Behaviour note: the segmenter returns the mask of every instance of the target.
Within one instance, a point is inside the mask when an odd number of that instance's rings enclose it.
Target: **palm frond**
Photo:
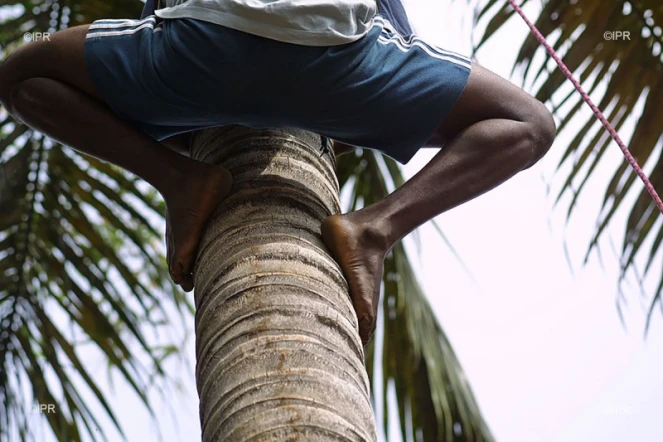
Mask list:
[[[384,337],[381,342],[372,341],[366,349],[366,364],[371,381],[374,407],[377,402],[376,392],[383,392],[380,400],[384,407],[382,424],[387,432],[388,396],[391,384],[395,388],[402,440],[441,441],[492,441],[493,437],[482,417],[475,399],[453,350],[424,295],[402,244],[396,246],[385,260],[382,303],[378,324]],[[337,158],[337,172],[340,186],[352,185],[350,201],[344,211],[355,210],[381,199],[393,190],[392,185],[399,186],[404,182],[399,166],[392,160],[374,151],[358,150],[356,155],[348,154]],[[380,346],[382,355],[382,375],[379,379],[374,375],[375,357]],[[383,161],[386,167],[379,167]]]
[[[98,423],[102,415],[90,409],[90,404],[81,396],[84,390],[95,398],[120,435],[125,435],[100,385],[98,376],[81,355],[94,349],[109,360],[109,372],[118,373],[133,389],[148,411],[153,412],[147,393],[158,379],[168,379],[162,368],[164,352],[146,338],[146,331],[172,327],[172,306],[182,315],[193,310],[191,302],[170,281],[163,254],[162,233],[154,222],[164,218],[165,206],[159,195],[146,184],[118,168],[72,151],[17,122],[0,108],[0,322],[0,440],[34,440],[29,410],[36,404],[53,405],[55,412],[40,414],[58,440],[77,441],[86,433],[90,440],[109,440]],[[10,6],[22,8],[20,15],[0,24],[0,39],[9,53],[23,43],[24,32],[49,32],[101,18],[138,17],[143,6],[139,0],[34,2],[15,1]]]
[[[593,0],[579,0],[573,3],[561,0],[546,1],[534,24],[545,37],[553,39],[552,46],[590,95],[605,88],[594,101],[617,130],[622,129],[628,117],[635,117],[635,128],[627,146],[638,163],[653,171],[650,180],[659,192],[663,191],[663,159],[660,148],[663,137],[663,109],[660,105],[663,93],[658,84],[663,78],[663,38],[660,33],[663,22],[663,4],[657,0],[622,1],[608,2]],[[571,121],[586,120],[565,150],[556,170],[570,164],[570,171],[560,188],[555,205],[566,195],[571,196],[567,209],[567,222],[575,211],[579,197],[600,168],[608,150],[618,148],[600,122],[590,112],[583,113],[585,104],[575,89],[565,92],[566,77],[546,53],[538,67],[533,60],[545,50],[530,33],[521,46],[515,66],[525,66],[522,83],[539,84],[534,94],[537,99],[551,104],[560,120],[559,131],[572,131]],[[663,238],[663,225],[645,188],[625,160],[612,172],[597,219],[595,231],[589,243],[585,258],[585,264],[593,251],[598,253],[599,241],[620,212],[628,212],[628,221],[624,232],[620,261],[620,286],[629,270],[635,271],[636,258],[647,260],[643,277],[647,276]],[[496,4],[492,1],[485,4],[480,14],[482,18],[491,17],[479,43],[479,47],[499,31],[514,12],[506,2],[491,16],[488,11]],[[653,295],[649,316],[658,302],[662,308],[663,276],[659,273],[658,287]],[[605,33],[612,31],[628,32],[630,39],[606,40]],[[638,109],[640,101],[644,103],[642,110]],[[564,98],[554,103],[561,93]],[[634,192],[638,197],[631,203]]]

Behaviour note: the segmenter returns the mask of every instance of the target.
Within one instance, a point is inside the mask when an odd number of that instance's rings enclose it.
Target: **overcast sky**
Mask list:
[[[584,269],[581,265],[610,173],[624,158],[614,143],[567,226],[564,219],[567,199],[554,211],[553,196],[546,196],[547,185],[558,190],[560,181],[551,177],[570,135],[560,135],[546,159],[493,191],[436,219],[471,270],[475,281],[468,277],[431,227],[423,227],[423,253],[420,270],[429,299],[462,364],[488,424],[497,440],[507,442],[660,442],[663,438],[660,418],[663,411],[663,322],[656,312],[648,339],[643,339],[643,313],[653,292],[653,280],[647,284],[649,298],[641,298],[637,290],[627,288],[626,329],[621,325],[615,305],[617,258],[610,250],[609,241],[604,241],[604,268],[594,254]],[[426,0],[403,0],[417,33],[444,48],[469,54],[470,17],[464,1]],[[163,441],[195,440],[199,431],[197,400],[193,376],[194,342],[190,339],[187,349],[189,360],[185,365],[170,364],[173,375],[184,381],[181,392],[174,392],[170,401],[157,400]],[[476,55],[480,64],[508,79],[519,44],[529,30],[518,16],[511,21],[508,29]],[[116,379],[112,403],[131,441],[158,441],[157,433],[131,391]],[[415,174],[436,152],[421,151],[406,168],[407,175]],[[619,251],[623,223],[615,222],[609,235]],[[620,135],[628,141],[632,124],[627,124]],[[564,240],[569,250],[571,267],[564,256]],[[398,433],[389,435],[388,441],[400,442]],[[174,426],[169,409],[177,415],[178,428]],[[537,7],[525,9],[533,18]],[[654,268],[661,268],[660,255]],[[561,169],[558,176],[563,176],[567,169]],[[574,127],[584,123],[584,117]]]

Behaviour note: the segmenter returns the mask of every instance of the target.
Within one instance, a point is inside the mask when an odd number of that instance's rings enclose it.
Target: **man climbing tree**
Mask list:
[[[442,149],[417,175],[383,200],[352,213],[330,215],[321,226],[324,241],[347,277],[363,340],[367,343],[374,328],[384,257],[397,242],[421,224],[493,188],[538,161],[549,149],[557,132],[552,116],[544,105],[514,85],[462,55],[426,43],[396,19],[399,3],[383,2],[380,9],[373,0],[281,0],[166,0],[164,5],[148,0],[142,19],[103,20],[58,31],[47,41],[34,42],[15,51],[0,66],[0,102],[19,120],[63,144],[119,166],[146,180],[162,194],[167,206],[169,266],[173,280],[188,292],[193,289],[192,273],[196,250],[205,222],[231,189],[232,177],[225,168],[195,161],[186,156],[186,134],[203,128],[234,124],[256,127],[297,127],[333,140],[335,149],[348,151],[354,146],[378,150],[405,165],[422,146]]]

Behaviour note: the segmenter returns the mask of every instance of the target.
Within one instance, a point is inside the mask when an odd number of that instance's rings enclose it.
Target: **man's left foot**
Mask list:
[[[374,330],[378,307],[380,286],[383,274],[383,265],[388,246],[383,233],[376,229],[369,223],[361,222],[355,212],[350,214],[329,216],[323,222],[321,228],[323,239],[332,256],[340,266],[347,280],[352,301],[359,323],[359,333],[364,345],[369,341]]]

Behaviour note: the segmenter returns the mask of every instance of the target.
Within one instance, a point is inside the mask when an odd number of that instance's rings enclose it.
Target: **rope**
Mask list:
[[[648,178],[631,154],[619,136],[616,131],[593,102],[570,71],[561,60],[556,53],[536,27],[530,22],[521,9],[515,2],[515,0],[507,0],[511,5],[527,24],[537,39],[545,48],[550,56],[555,60],[562,71],[573,84],[578,92],[582,95],[583,100],[589,105],[594,114],[608,131],[613,139],[616,141],[629,164],[640,178],[644,184],[646,189],[654,201],[660,212],[663,213],[663,202],[659,196]]]

